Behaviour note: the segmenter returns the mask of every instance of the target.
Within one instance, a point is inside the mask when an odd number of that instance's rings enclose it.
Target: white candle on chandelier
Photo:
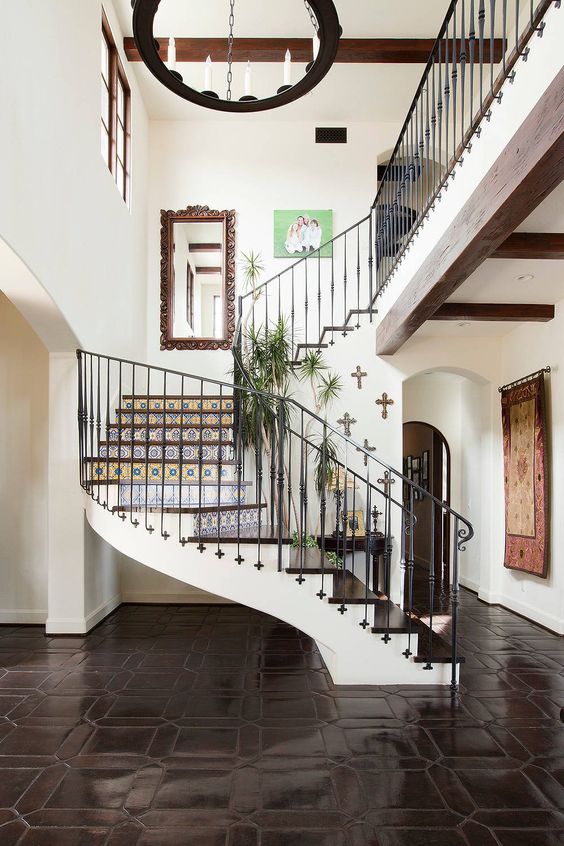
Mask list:
[[[292,72],[291,63],[291,54],[289,50],[287,50],[285,55],[284,70],[284,85],[291,85],[291,76]]]
[[[172,37],[170,37],[168,43],[168,50],[167,63],[170,70],[176,70],[176,52],[175,39]]]
[[[316,33],[313,37],[313,62],[317,59],[320,47],[320,43],[319,36],[316,31]]]
[[[246,66],[245,73],[244,90],[245,96],[252,96],[252,72],[251,63],[249,59]]]
[[[205,63],[205,74],[204,91],[212,91],[212,62],[211,57],[209,54]]]

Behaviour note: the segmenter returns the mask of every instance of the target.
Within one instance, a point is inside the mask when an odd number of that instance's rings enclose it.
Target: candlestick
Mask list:
[[[291,61],[291,54],[289,50],[287,50],[285,55],[284,70],[284,85],[291,85],[291,76],[292,72]]]
[[[172,37],[170,37],[168,43],[168,50],[167,63],[170,70],[176,70],[176,52],[175,39]]]
[[[211,56],[208,55],[205,64],[205,77],[204,88],[207,92],[212,90],[212,77],[213,77]]]
[[[316,33],[313,38],[313,62],[317,59],[320,47],[320,42],[318,34]]]
[[[252,96],[252,74],[251,63],[249,59],[245,71],[245,75],[244,88],[245,96]]]

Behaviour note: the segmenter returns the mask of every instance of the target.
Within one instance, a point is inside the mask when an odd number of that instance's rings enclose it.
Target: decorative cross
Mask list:
[[[377,483],[383,485],[384,489],[384,495],[388,496],[390,487],[395,483],[395,479],[391,478],[390,471],[384,471],[384,477],[377,479]]]
[[[378,522],[380,517],[382,516],[383,512],[380,512],[377,506],[374,506],[372,510],[373,528],[375,533],[376,532],[378,531]]]
[[[370,446],[368,440],[364,438],[364,449],[367,451],[371,452],[375,451],[376,448]],[[364,456],[364,465],[367,466],[368,462],[368,456],[365,451]],[[360,447],[357,447],[357,451],[362,451]]]
[[[344,432],[346,436],[351,437],[351,425],[353,425],[357,422],[356,419],[352,418],[348,412],[346,412],[341,419],[337,420],[337,424],[344,426]]]
[[[384,392],[381,399],[378,399],[375,401],[377,405],[382,406],[382,418],[387,420],[388,414],[387,406],[394,404],[394,400],[387,397],[389,396]]]
[[[362,388],[362,378],[367,376],[366,372],[362,371],[360,365],[357,365],[355,372],[351,373],[352,377],[357,379],[357,386],[360,391]]]

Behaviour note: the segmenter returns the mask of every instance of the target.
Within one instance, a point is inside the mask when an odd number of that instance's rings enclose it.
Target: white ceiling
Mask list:
[[[402,123],[423,72],[423,65],[398,65],[336,64],[316,90],[299,101],[269,112],[246,115],[245,121],[274,121],[305,120],[330,122],[373,121]],[[446,0],[401,0],[335,0],[344,37],[415,37],[435,38],[448,6]],[[203,3],[192,0],[162,0],[156,16],[154,31],[157,37],[221,37],[227,34],[229,0],[207,0]],[[310,37],[312,28],[302,0],[284,0],[283,4],[267,3],[261,0],[237,0],[235,35],[242,37]],[[138,80],[149,117],[160,120],[202,119],[202,109],[184,101],[170,92],[154,79],[143,63],[134,62],[129,65]],[[275,91],[282,83],[282,64],[254,63],[253,68],[254,94],[264,96]],[[177,67],[187,83],[199,89],[203,88],[203,66],[179,63]],[[114,0],[123,33],[132,35],[132,14],[130,0]],[[244,64],[234,65],[234,97],[242,95]],[[226,76],[226,64],[214,63],[214,88],[218,89]],[[210,111],[204,116],[207,120],[230,121],[237,117]],[[295,63],[293,79],[297,80],[304,73],[304,65]]]

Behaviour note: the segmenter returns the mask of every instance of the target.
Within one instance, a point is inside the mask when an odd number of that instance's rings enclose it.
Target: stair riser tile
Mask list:
[[[162,427],[148,427],[148,441],[164,441],[198,443],[210,443],[229,440],[231,435],[230,430],[226,429],[221,432],[221,440],[219,428],[192,428],[184,427],[181,434],[180,427],[169,427],[164,430],[164,439]],[[121,431],[121,442],[126,443],[132,441],[147,441],[147,430],[144,426],[133,430],[133,438],[131,427],[123,427]],[[107,440],[118,442],[119,437],[119,426],[110,425],[107,431]]]
[[[149,398],[149,402],[148,406],[149,410],[157,410],[178,411],[182,409],[188,411],[198,411],[203,407],[204,411],[213,411],[217,412],[220,408],[220,399],[204,399],[203,402],[198,399],[167,399],[166,400]],[[122,407],[126,409],[147,410],[147,399],[138,398],[133,401],[129,398],[124,398]],[[227,399],[223,398],[221,402],[221,408],[225,411],[232,411],[234,407],[234,403],[232,399]]]
[[[236,534],[239,527],[241,530],[258,529],[259,521],[259,508],[254,509],[250,509],[239,512],[235,511],[224,512],[220,512],[220,534],[231,535]],[[203,536],[217,536],[218,516],[216,512],[211,514],[199,514],[194,517],[194,527],[193,531],[195,535],[201,534]]]
[[[173,483],[179,480],[181,473],[180,465],[170,464],[165,463],[164,469],[161,463],[150,462],[146,463],[140,462],[126,463],[114,461],[97,461],[92,463],[91,474],[92,479],[96,481],[117,480],[115,479],[129,480],[133,477],[134,481],[143,482],[148,478],[151,482],[162,482],[164,477],[164,481]],[[198,482],[200,478],[205,482],[217,481],[219,472],[219,465],[202,465],[201,469],[198,465],[182,465],[182,479],[188,483]],[[221,467],[221,479],[225,481],[235,480],[235,466]]]
[[[146,507],[173,507],[181,505],[185,507],[205,506],[218,505],[217,488],[213,486],[206,486],[190,485],[182,486],[182,499],[180,503],[180,486],[164,484],[164,501],[163,497],[163,486],[151,484],[146,485],[130,484],[120,485],[119,494],[119,505]],[[246,500],[246,487],[234,485],[223,485],[221,489],[221,497],[220,504],[225,505],[244,504]]]
[[[217,426],[221,425],[227,428],[233,427],[233,413],[223,413],[223,414],[208,412],[201,413],[197,412],[190,412],[182,414],[178,412],[135,411],[137,412],[120,412],[116,414],[117,421],[124,425],[134,423],[134,425],[146,425],[148,420],[149,425],[158,426],[163,424],[163,420],[168,425],[176,425],[180,426],[181,422],[183,426]]]
[[[203,445],[201,459],[205,461],[232,460],[232,448],[228,446],[210,446]],[[199,461],[199,445],[184,445],[182,452],[183,460],[194,461]],[[108,454],[108,445],[101,445],[99,452],[100,458],[118,459],[118,446],[110,445]],[[180,454],[180,449],[178,445],[170,445],[165,448],[165,460],[179,460]],[[150,445],[148,449],[148,460],[162,460],[162,446]],[[134,459],[145,460],[147,456],[147,449],[145,445],[139,444],[133,446],[133,453]],[[122,444],[119,452],[121,459],[131,459],[131,444]]]

